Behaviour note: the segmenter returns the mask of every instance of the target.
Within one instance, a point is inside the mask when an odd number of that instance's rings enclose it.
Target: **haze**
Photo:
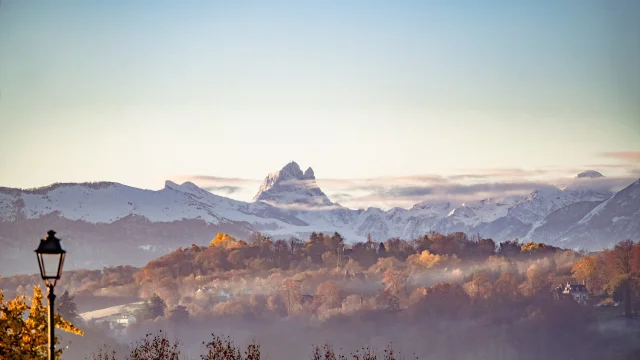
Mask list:
[[[27,188],[56,182],[109,180],[146,188],[159,189],[165,179],[198,174],[258,180],[292,159],[315,168],[322,186],[322,179],[345,178],[355,179],[426,174],[490,173],[496,169],[552,170],[565,176],[593,167],[611,177],[636,175],[640,156],[640,82],[640,4],[635,1],[539,1],[528,4],[500,1],[477,3],[468,2],[367,1],[279,2],[248,1],[218,2],[111,1],[107,2],[68,1],[63,3],[2,1],[0,11],[0,185]],[[255,185],[240,199],[249,200]]]

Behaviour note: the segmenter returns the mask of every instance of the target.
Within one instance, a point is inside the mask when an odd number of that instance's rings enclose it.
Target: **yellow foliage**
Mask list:
[[[533,252],[537,250],[541,249],[545,247],[545,245],[541,243],[529,242],[522,245],[521,250],[521,252]]]
[[[578,281],[586,283],[590,291],[601,290],[603,283],[601,274],[602,269],[598,269],[598,263],[594,257],[590,256],[585,256],[572,267],[572,274],[574,278]]]
[[[0,329],[4,329],[0,333],[0,353],[2,359],[11,360],[23,359],[32,360],[45,358],[48,352],[48,308],[42,305],[43,294],[37,285],[33,290],[34,294],[31,300],[31,307],[27,306],[27,296],[19,295],[13,300],[5,302],[2,292],[0,290]],[[55,326],[61,330],[79,335],[83,335],[82,331],[56,314],[55,319]],[[58,348],[55,355],[58,359],[63,352],[63,348]],[[25,320],[24,314],[29,308],[29,313]],[[60,344],[57,336],[53,343]]]
[[[460,262],[460,260],[455,254],[450,256],[448,255],[442,255],[434,254],[427,250],[420,252],[422,253],[410,255],[407,259],[407,263],[412,267],[418,269],[428,269],[433,268],[438,266],[442,267],[449,266],[456,264]]]
[[[432,254],[429,250],[425,250],[418,254],[414,254],[408,257],[407,261],[412,267],[419,268],[427,269],[432,268],[438,265],[443,265],[445,264],[458,262],[459,259],[455,255],[451,257],[446,255],[442,255]]]
[[[217,247],[226,249],[235,246],[237,242],[235,238],[225,233],[218,233],[216,237],[210,242],[210,246],[215,246]]]

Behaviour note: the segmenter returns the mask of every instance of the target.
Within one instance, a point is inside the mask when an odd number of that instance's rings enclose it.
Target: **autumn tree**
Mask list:
[[[377,259],[375,247],[371,250],[368,243],[358,242],[353,244],[351,249],[351,258],[355,261],[361,266],[367,268],[376,263]]]
[[[475,273],[474,273],[470,281],[465,283],[464,287],[467,292],[472,299],[487,299],[492,295],[494,290],[494,286],[491,278],[486,271],[480,271]]]
[[[341,306],[342,293],[341,289],[335,281],[329,280],[322,283],[317,287],[315,298],[316,296],[317,301],[327,308],[336,308]]]
[[[442,255],[432,254],[429,250],[425,250],[420,253],[411,255],[407,258],[407,262],[412,268],[417,269],[427,269],[435,267],[441,264],[447,263],[450,261],[450,257],[446,255]],[[454,261],[458,259],[455,257]]]
[[[550,274],[549,269],[544,266],[544,264],[538,263],[534,263],[527,269],[526,276],[526,281],[521,285],[521,289],[524,294],[530,296],[535,295],[550,294],[551,287]]]
[[[601,293],[606,285],[606,281],[604,271],[604,262],[601,257],[601,256],[596,255],[591,256],[586,256],[572,266],[572,275],[577,281],[586,283],[586,284],[591,293]]]
[[[290,316],[295,311],[297,311],[300,300],[301,294],[301,285],[302,281],[288,278],[281,283],[280,289],[283,293],[287,309],[287,312]]]
[[[43,305],[41,288],[37,286],[33,288],[30,308],[27,304],[27,296],[19,295],[13,300],[5,302],[3,294],[0,290],[0,359],[7,360],[40,360],[46,358],[48,351],[48,308]],[[79,329],[56,312],[54,322],[56,328],[78,335],[83,335],[83,331]],[[63,354],[64,346],[55,350],[55,357],[58,358]],[[59,339],[55,336],[53,344],[59,345]]]
[[[413,246],[408,242],[399,238],[391,238],[384,243],[385,251],[386,249],[386,254],[393,256],[400,260],[404,261],[408,257],[416,252]]]
[[[253,232],[249,237],[247,241],[250,246],[258,247],[262,247],[271,242],[271,241],[270,237],[266,235],[259,232]]]
[[[517,276],[512,272],[503,272],[495,283],[494,286],[495,294],[497,295],[497,299],[500,301],[508,299],[513,299],[519,296],[519,284]]]
[[[392,295],[399,296],[408,296],[409,273],[404,269],[390,268],[384,272],[383,279],[383,283],[385,287],[385,291]]]
[[[335,232],[334,233],[331,237],[325,236],[324,241],[324,245],[331,251],[335,251],[340,245],[344,243],[344,238],[339,233]]]
[[[454,317],[458,316],[469,306],[470,302],[469,296],[459,284],[453,284],[444,282],[434,285],[426,290],[426,294],[411,306],[410,311],[413,315],[413,318],[420,318],[425,315],[439,317]]]
[[[494,241],[491,239],[479,239],[477,242],[477,254],[482,258],[487,258],[495,254],[496,249],[496,245]]]
[[[634,243],[630,240],[620,241],[612,250],[606,252],[605,256],[605,260],[610,280],[609,288],[611,293],[615,295],[617,292],[619,299],[623,301],[625,316],[632,317],[634,299],[633,298],[634,288],[638,289],[638,278],[640,275],[640,257],[637,249],[640,245]]]
[[[232,249],[239,248],[247,246],[246,242],[237,240],[233,237],[225,233],[218,233],[216,237],[210,242],[210,247],[217,247],[223,249]]]

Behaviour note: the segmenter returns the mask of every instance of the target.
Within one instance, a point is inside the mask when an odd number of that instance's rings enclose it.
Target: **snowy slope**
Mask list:
[[[297,164],[292,161],[280,170],[268,175],[258,192],[254,202],[242,202],[215,195],[189,182],[177,184],[167,180],[164,188],[156,191],[140,189],[112,182],[73,184],[57,184],[34,190],[0,188],[0,240],[4,249],[0,262],[18,264],[19,254],[32,248],[20,244],[27,241],[25,231],[51,226],[66,231],[75,251],[90,254],[100,251],[119,250],[106,247],[92,247],[91,241],[105,241],[114,235],[125,241],[129,257],[119,258],[116,252],[85,261],[102,267],[104,261],[126,263],[127,259],[146,258],[135,251],[166,251],[195,243],[208,243],[218,230],[244,236],[251,231],[262,231],[280,239],[295,236],[305,239],[311,232],[340,233],[350,242],[366,240],[368,233],[378,242],[394,237],[413,239],[431,231],[446,233],[458,231],[480,234],[498,241],[510,240],[516,238],[554,243],[561,241],[572,246],[584,242],[593,248],[611,239],[617,241],[621,235],[637,239],[640,213],[637,182],[612,197],[609,191],[592,185],[592,180],[600,176],[592,173],[584,175],[564,189],[548,186],[539,189],[526,196],[514,196],[459,203],[444,201],[418,203],[409,209],[395,208],[386,211],[378,208],[352,210],[333,203],[318,187],[312,169],[302,172]],[[29,233],[29,241],[42,235],[48,228],[34,234]]]
[[[247,203],[218,196],[204,190],[189,182],[179,185],[167,180],[163,189],[156,191],[140,189],[116,183],[68,184],[57,184],[35,190],[17,191],[13,189],[0,188],[0,219],[14,220],[18,212],[24,219],[35,219],[54,212],[62,217],[72,220],[80,220],[90,223],[110,223],[132,215],[143,217],[153,222],[168,222],[186,219],[200,219],[212,224],[231,221],[242,221],[250,223],[277,223],[299,225],[306,225],[300,220],[285,213],[279,209],[264,203]]]
[[[589,249],[597,249],[603,246],[610,246],[621,240],[630,239],[636,241],[640,240],[640,179],[639,179],[607,200],[601,203],[588,213],[560,237],[559,242],[568,247],[581,247]]]

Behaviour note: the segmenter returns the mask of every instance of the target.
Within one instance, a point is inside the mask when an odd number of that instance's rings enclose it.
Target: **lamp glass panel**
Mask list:
[[[60,260],[61,254],[40,254],[42,259],[42,263],[44,268],[44,276],[47,278],[56,278],[58,275],[58,267],[60,264]]]

